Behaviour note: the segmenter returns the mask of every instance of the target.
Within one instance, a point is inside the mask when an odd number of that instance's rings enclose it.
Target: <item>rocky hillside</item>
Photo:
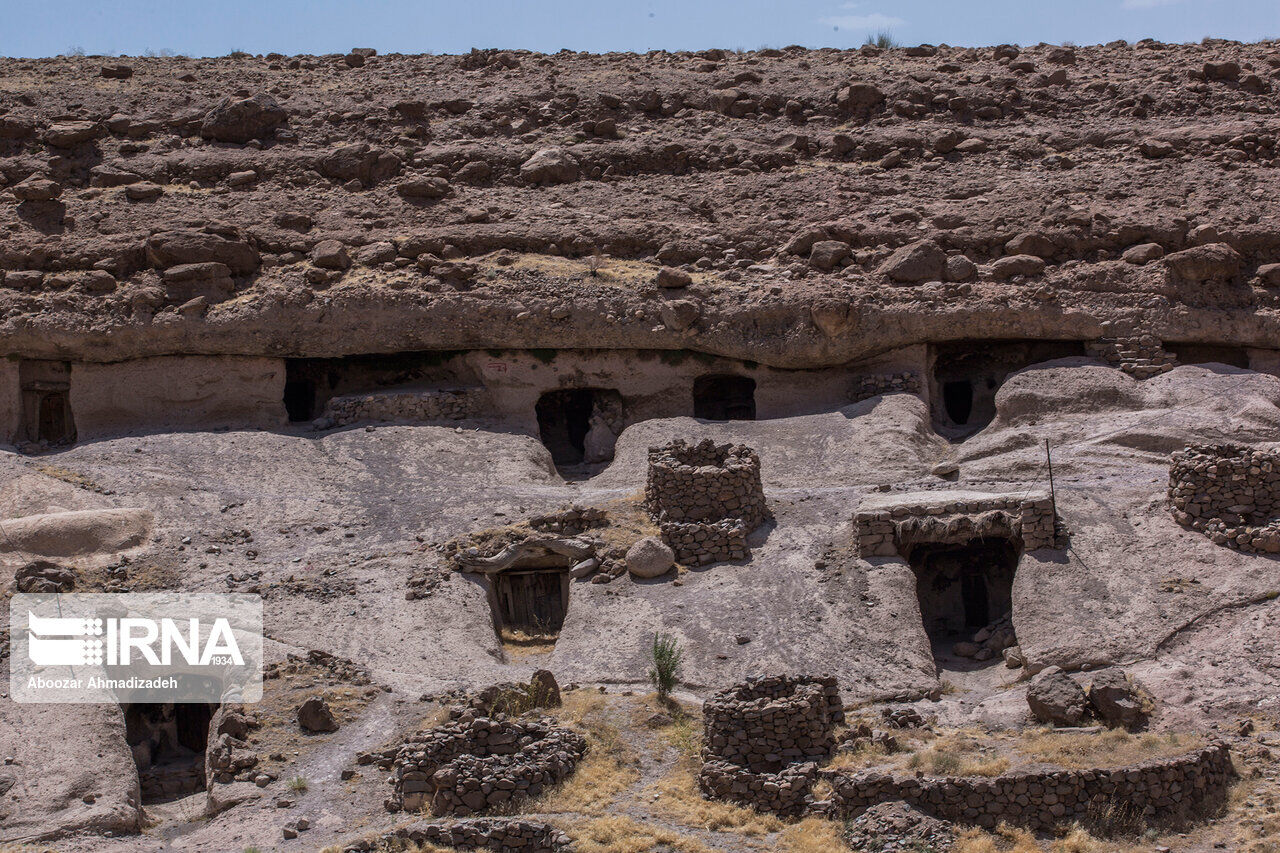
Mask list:
[[[216,59],[71,57],[0,62],[0,194],[13,200],[0,209],[0,339],[7,354],[99,360],[187,352],[302,356],[482,346],[694,349],[792,367],[832,364],[904,344],[966,336],[1088,338],[1137,325],[1166,340],[1264,345],[1275,340],[1280,228],[1275,211],[1280,50],[1272,43],[1172,45],[1148,41],[1104,46],[723,51],[600,55],[479,50],[463,56],[381,56],[368,49],[328,56],[234,55]]]

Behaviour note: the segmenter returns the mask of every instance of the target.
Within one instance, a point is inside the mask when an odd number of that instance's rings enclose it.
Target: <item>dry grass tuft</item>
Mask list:
[[[691,829],[713,831],[728,831],[751,837],[756,837],[780,831],[786,824],[775,816],[725,802],[704,799],[698,787],[693,763],[683,762],[676,770],[660,780],[645,793],[645,801],[650,802],[651,813]]]
[[[816,818],[806,818],[784,829],[778,839],[776,849],[780,853],[835,853],[848,850],[842,838],[842,823]]]
[[[1030,759],[1067,768],[1088,769],[1114,767],[1185,754],[1204,745],[1201,736],[1175,733],[1135,735],[1122,729],[1113,729],[1098,733],[1069,733],[1040,729],[1015,742],[1015,750]]]
[[[534,813],[603,815],[620,794],[639,780],[638,758],[625,741],[620,730],[608,718],[608,709],[605,696],[587,691],[574,691],[563,694],[563,706],[546,712],[563,723],[583,730],[589,744],[589,752],[571,776],[560,785],[521,808]]]
[[[649,853],[659,850],[675,853],[714,853],[713,850],[695,839],[686,838],[673,831],[641,823],[631,818],[622,816],[611,816],[573,824],[564,828],[574,839],[579,853]]]

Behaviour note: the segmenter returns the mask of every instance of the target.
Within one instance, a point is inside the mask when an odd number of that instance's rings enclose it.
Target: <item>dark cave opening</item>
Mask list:
[[[961,440],[983,429],[994,420],[996,413],[995,395],[1009,376],[1032,365],[1053,360],[1087,355],[1083,341],[1028,340],[1016,341],[960,341],[935,345],[933,363],[933,419],[938,431],[954,440]]]
[[[696,379],[693,386],[694,417],[701,419],[715,421],[756,420],[755,380],[748,377],[727,374],[702,376]]]
[[[967,425],[973,410],[974,391],[972,382],[968,380],[957,380],[944,383],[943,388],[944,405],[948,416],[956,425]]]
[[[204,703],[135,703],[122,706],[126,725],[126,738],[138,770],[143,803],[165,802],[187,796],[206,789],[205,763],[211,720],[218,706]]]
[[[572,465],[582,463],[585,457],[585,443],[595,405],[596,392],[591,389],[561,389],[544,393],[535,406],[541,441],[551,453],[554,462],[558,465]]]
[[[932,543],[916,545],[911,551],[908,560],[916,576],[917,595],[926,633],[935,642],[955,639],[985,626],[1011,610],[1013,581],[1021,550],[1012,539],[998,537],[973,539],[963,543]]]

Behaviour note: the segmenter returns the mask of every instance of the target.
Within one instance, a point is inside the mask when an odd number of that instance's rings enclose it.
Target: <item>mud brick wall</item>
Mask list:
[[[481,417],[491,409],[487,392],[484,388],[459,388],[380,392],[339,396],[329,399],[321,418],[329,420],[331,426],[342,426],[355,423],[408,421],[413,423],[455,420]]]
[[[991,828],[1003,821],[1034,830],[1049,830],[1091,816],[1109,805],[1121,804],[1148,820],[1175,820],[1190,817],[1198,810],[1223,800],[1235,775],[1226,744],[1215,743],[1187,755],[1116,769],[1038,771],[1015,772],[992,778],[922,777],[866,771],[820,771],[819,776],[832,785],[832,798],[814,808],[836,818],[850,817],[874,804],[900,800],[938,818]]]
[[[1173,517],[1178,523],[1206,534],[1216,543],[1247,552],[1260,553],[1280,553],[1280,454],[1234,445],[1199,445],[1186,447],[1172,455],[1168,493]]]
[[[862,377],[854,386],[849,395],[851,402],[857,402],[877,396],[892,393],[907,393],[920,394],[922,390],[922,383],[918,374],[911,372],[903,372],[892,374],[884,374]]]
[[[903,545],[909,541],[962,542],[986,535],[1008,535],[1022,539],[1024,550],[1057,547],[1057,523],[1052,500],[1048,495],[1032,494],[1024,498],[999,495],[981,499],[930,504],[906,504],[891,508],[860,511],[853,517],[860,557],[893,556],[901,554]]]
[[[448,824],[430,823],[416,826],[402,827],[372,839],[363,839],[343,846],[343,853],[365,853],[369,851],[400,848],[406,841],[421,846],[430,844],[468,850],[487,850],[496,853],[509,853],[514,850],[523,853],[569,853],[573,848],[568,835],[548,824],[529,820],[497,818],[460,820]]]
[[[456,712],[452,722],[410,737],[397,753],[391,780],[395,791],[385,804],[389,811],[415,811],[428,803],[433,814],[465,816],[515,803],[538,794],[569,776],[588,749],[584,737],[570,729],[558,727],[549,718],[531,722],[508,720],[500,716],[488,718],[471,709]]]
[[[1136,335],[1129,337],[1106,337],[1086,344],[1086,350],[1089,355],[1117,367],[1129,375],[1140,380],[1165,373],[1177,365],[1176,356],[1162,348],[1161,341],[1150,335]]]
[[[672,547],[678,561],[689,564],[702,564],[747,557],[746,536],[768,517],[760,474],[760,463],[756,452],[743,445],[717,444],[708,439],[693,446],[679,439],[661,447],[650,447],[645,494],[646,507],[658,524],[664,539]]]
[[[817,780],[817,761],[829,758],[834,750],[833,727],[845,720],[836,678],[771,676],[755,678],[718,692],[704,703],[704,763],[699,776],[700,787],[705,796],[728,800],[785,815],[801,814],[808,806],[813,782]]]

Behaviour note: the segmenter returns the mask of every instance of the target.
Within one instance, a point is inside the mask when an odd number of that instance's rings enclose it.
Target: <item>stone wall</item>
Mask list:
[[[876,396],[893,393],[903,393],[922,394],[923,384],[918,373],[908,372],[864,376],[855,383],[849,394],[850,401],[855,403]]]
[[[1046,830],[1098,816],[1107,806],[1117,806],[1147,820],[1174,821],[1191,817],[1200,809],[1222,801],[1235,774],[1226,744],[1214,743],[1187,755],[1116,769],[1063,770],[1033,770],[1013,772],[997,777],[936,778],[871,771],[822,770],[818,775],[832,785],[832,798],[816,807],[834,818],[851,817],[873,804],[900,800],[936,817],[991,828],[1002,821],[1036,830]]]
[[[428,804],[433,814],[465,816],[497,808],[509,808],[512,804],[537,795],[569,776],[588,749],[584,737],[545,718],[536,721],[510,720],[501,715],[486,718],[473,709],[452,711],[449,723],[409,737],[396,755],[392,779],[394,794],[384,803],[389,811],[415,811]]]
[[[1175,355],[1163,349],[1160,340],[1149,334],[1134,334],[1114,337],[1104,337],[1086,344],[1088,354],[1109,364],[1140,380],[1165,373],[1178,364]]]
[[[744,558],[749,554],[745,537],[768,517],[760,474],[760,463],[756,452],[743,445],[717,444],[707,439],[693,446],[678,439],[664,446],[649,448],[645,500],[648,511],[658,523],[664,539],[672,548],[679,562],[698,565]]]
[[[704,703],[704,762],[698,780],[705,796],[718,798],[785,815],[800,815],[811,803],[810,791],[818,773],[817,761],[829,759],[834,749],[833,727],[845,720],[836,678],[773,676],[754,678],[716,693]]]
[[[860,557],[901,555],[909,545],[927,542],[959,544],[988,536],[1003,536],[1021,540],[1025,551],[1057,546],[1057,523],[1051,497],[1042,491],[1019,494],[993,494],[966,492],[918,493],[866,500],[854,516],[855,534]]]
[[[445,388],[393,390],[338,396],[329,399],[321,417],[327,428],[367,422],[400,422],[423,423],[484,417],[490,413],[490,403],[484,387],[449,387]]]
[[[1180,524],[1205,533],[1216,543],[1243,551],[1257,553],[1280,553],[1280,454],[1236,445],[1198,445],[1186,447],[1172,455],[1168,494],[1174,519]]]
[[[265,358],[175,356],[150,358],[112,364],[74,363],[71,370],[70,402],[79,439],[156,429],[277,428],[285,422],[283,399],[285,372],[282,360]]]
[[[343,853],[363,853],[388,849],[400,849],[407,841],[419,846],[434,845],[466,850],[488,850],[497,853],[569,853],[573,848],[571,841],[565,833],[546,823],[513,818],[478,818],[447,823],[429,823],[399,828],[370,839],[364,839],[342,846]]]

